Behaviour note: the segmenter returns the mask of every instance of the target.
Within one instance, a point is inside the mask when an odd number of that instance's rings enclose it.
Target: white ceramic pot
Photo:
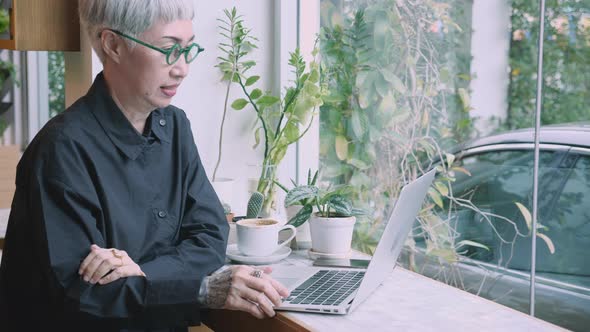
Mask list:
[[[312,244],[312,250],[317,253],[334,254],[347,254],[351,249],[352,238],[356,217],[335,217],[327,218],[318,216],[315,212],[309,220],[310,225]]]

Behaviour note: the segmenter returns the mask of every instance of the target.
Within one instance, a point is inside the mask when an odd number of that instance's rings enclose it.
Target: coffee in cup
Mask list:
[[[287,225],[281,226],[275,219],[254,218],[252,219],[243,219],[236,222],[237,232],[237,240],[238,248],[244,255],[251,256],[268,256],[272,254],[280,248],[290,242],[295,237],[296,231],[295,227],[291,225]],[[288,228],[292,233],[288,239],[278,244],[278,235],[280,231]]]

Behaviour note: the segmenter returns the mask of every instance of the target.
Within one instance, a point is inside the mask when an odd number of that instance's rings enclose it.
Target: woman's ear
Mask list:
[[[121,60],[121,56],[123,51],[124,51],[125,45],[124,41],[120,38],[113,32],[105,29],[101,32],[100,36],[101,44],[105,57],[114,62],[115,63],[119,64]]]

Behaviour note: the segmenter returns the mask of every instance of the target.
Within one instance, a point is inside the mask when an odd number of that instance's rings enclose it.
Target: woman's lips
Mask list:
[[[176,91],[178,87],[178,85],[173,85],[169,86],[162,86],[161,89],[162,93],[168,97],[173,97],[176,93]]]

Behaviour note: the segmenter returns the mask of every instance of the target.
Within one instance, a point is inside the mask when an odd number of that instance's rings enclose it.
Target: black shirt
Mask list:
[[[202,279],[224,264],[228,228],[222,207],[205,173],[196,148],[187,117],[183,111],[172,106],[154,110],[149,117],[143,135],[137,132],[111,98],[101,72],[97,77],[89,92],[63,113],[49,121],[26,149],[17,169],[16,190],[11,209],[0,271],[0,325],[4,331],[7,323],[20,321],[16,315],[30,317],[31,321],[17,322],[24,329],[35,321],[41,321],[41,325],[63,327],[81,323],[83,330],[131,327],[154,328],[195,325],[199,322],[199,305],[197,298]],[[89,253],[90,244],[125,250],[147,276],[123,278],[106,285],[92,284],[84,281],[77,272],[82,261]]]

